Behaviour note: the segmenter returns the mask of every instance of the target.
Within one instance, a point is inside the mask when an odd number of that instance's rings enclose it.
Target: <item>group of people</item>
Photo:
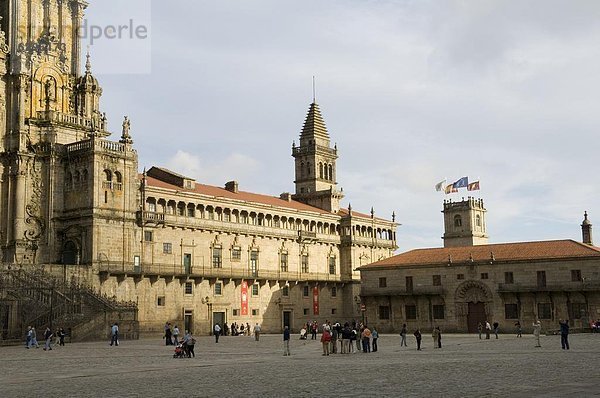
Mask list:
[[[179,339],[180,331],[177,325],[176,324],[173,328],[170,322],[166,322],[164,328],[164,333],[163,337],[165,340],[165,345],[178,345],[179,343]]]
[[[442,349],[442,335],[441,330],[439,326],[435,326],[432,331],[433,347]],[[413,334],[415,337],[417,349],[419,351],[421,351],[422,333],[418,327]],[[401,346],[407,346],[406,340],[407,330],[406,324],[404,324],[400,332],[401,342]]]
[[[342,326],[339,322],[333,323],[327,320],[320,328],[322,332],[320,341],[323,347],[323,356],[336,353],[347,354],[361,351],[364,353],[376,352],[379,348],[377,343],[379,335],[375,327],[371,329],[366,325],[357,321],[347,322]],[[311,340],[316,340],[319,329],[319,324],[315,321],[305,323],[300,331],[300,340],[307,340],[309,331],[311,335]],[[289,355],[289,328],[286,327],[284,331],[284,355]]]
[[[65,339],[66,333],[63,328],[59,328],[53,333],[51,329],[48,325],[45,330],[43,335],[45,342],[43,350],[46,351],[52,350],[53,337],[55,340],[55,344],[62,346],[66,345],[64,339]],[[26,334],[26,348],[29,349],[33,347],[38,348],[40,347],[38,342],[36,329],[32,326],[28,326]]]
[[[489,321],[485,321],[485,325],[481,322],[479,322],[477,327],[478,331],[479,339],[482,339],[482,333],[485,332],[486,339],[490,339],[490,336],[492,332],[495,334],[495,338],[498,339],[499,327],[499,323],[494,321],[493,326],[493,330],[492,326]],[[520,324],[518,326],[520,329]]]

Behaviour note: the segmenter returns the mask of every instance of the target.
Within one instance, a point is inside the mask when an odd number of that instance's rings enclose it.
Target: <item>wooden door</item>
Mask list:
[[[481,302],[473,303],[475,302],[468,302],[468,310],[467,323],[469,333],[478,333],[478,325],[480,321],[485,328],[486,317],[487,318],[485,310],[485,304]]]

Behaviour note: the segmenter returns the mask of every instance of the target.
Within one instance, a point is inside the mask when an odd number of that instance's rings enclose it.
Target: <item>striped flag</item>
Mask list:
[[[478,181],[476,181],[469,184],[468,183],[467,190],[470,191],[480,190],[480,182]]]
[[[444,186],[446,182],[446,179],[444,179],[444,180],[435,185],[435,190],[438,192],[440,192],[444,190]]]
[[[445,194],[455,193],[458,192],[458,189],[454,188],[453,184],[450,184],[446,186],[445,190]]]

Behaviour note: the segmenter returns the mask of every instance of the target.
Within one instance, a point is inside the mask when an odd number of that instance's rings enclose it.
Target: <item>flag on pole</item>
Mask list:
[[[444,190],[444,186],[446,182],[446,179],[444,179],[444,180],[435,185],[435,190],[438,192],[440,192]]]
[[[453,187],[456,188],[464,188],[468,186],[469,185],[468,181],[468,177],[463,177],[453,183]]]
[[[469,183],[467,187],[467,190],[470,191],[480,190],[480,182],[478,181],[474,181],[476,182]]]
[[[453,185],[454,184],[450,184],[446,186],[445,190],[445,194],[448,194],[458,192],[458,189],[454,188]]]

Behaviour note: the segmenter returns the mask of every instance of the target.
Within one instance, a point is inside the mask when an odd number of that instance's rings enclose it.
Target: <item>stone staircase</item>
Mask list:
[[[122,339],[138,339],[139,329],[137,318],[137,304],[132,302],[120,302],[102,295],[86,285],[73,280],[65,281],[47,272],[41,267],[18,268],[13,265],[0,266],[0,344],[15,341],[23,341],[28,326],[34,326],[39,332],[49,325],[53,331],[62,327],[67,333],[71,341],[97,340],[107,338],[111,325],[115,322],[119,322]]]

